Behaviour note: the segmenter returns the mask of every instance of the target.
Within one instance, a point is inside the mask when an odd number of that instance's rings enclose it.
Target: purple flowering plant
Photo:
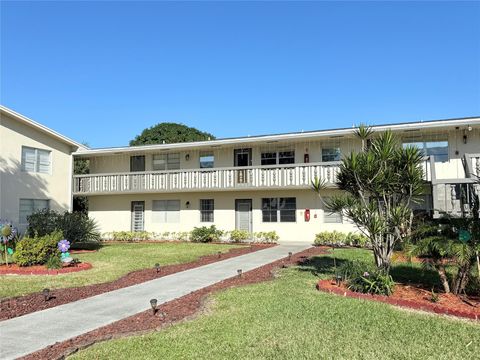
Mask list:
[[[60,252],[64,253],[68,252],[68,251],[70,247],[70,242],[68,240],[64,239],[59,241],[57,247]]]

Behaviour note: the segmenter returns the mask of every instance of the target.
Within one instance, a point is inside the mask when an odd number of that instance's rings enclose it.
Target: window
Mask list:
[[[263,198],[262,201],[262,216],[263,222],[277,222],[278,203],[276,198]]]
[[[213,168],[214,166],[214,156],[213,152],[201,152],[200,155],[200,168]]]
[[[49,209],[49,200],[37,199],[20,199],[19,206],[19,223],[24,224],[28,223],[27,217],[39,210],[45,209]]]
[[[292,197],[287,198],[262,198],[262,216],[263,222],[278,222],[278,220],[281,222],[296,222],[296,198]]]
[[[404,141],[403,146],[404,148],[409,147],[418,147],[422,152],[425,156],[429,156],[433,155],[435,160],[439,162],[445,162],[449,160],[448,151],[448,141]]]
[[[203,222],[214,222],[214,199],[200,199],[200,221]]]
[[[293,164],[295,161],[295,152],[293,151],[284,151],[278,153],[279,163],[280,164]]]
[[[180,200],[154,200],[152,203],[152,222],[157,223],[176,223],[180,222]]]
[[[130,159],[130,171],[133,172],[141,172],[145,171],[145,156],[143,155],[139,155],[141,156],[131,156]]]
[[[50,151],[33,148],[22,146],[22,171],[31,172],[47,173],[48,175],[51,171],[51,153]]]
[[[261,165],[276,165],[277,161],[277,153],[275,152],[267,152],[261,154]]]
[[[278,152],[263,152],[261,155],[261,165],[267,165],[286,164],[293,164],[295,161],[295,151],[280,151]],[[278,163],[277,161],[278,158]]]
[[[326,209],[324,205],[323,212],[323,217],[324,223],[343,223],[342,216],[340,213],[336,213],[336,212],[333,213]],[[325,197],[325,202],[327,203],[329,202],[329,198]]]
[[[339,161],[341,160],[341,152],[339,147],[333,147],[329,148],[322,148],[322,162],[326,162]]]
[[[154,155],[153,158],[153,162],[152,166],[153,170],[175,170],[180,169],[180,153],[170,153],[166,154],[162,154]]]

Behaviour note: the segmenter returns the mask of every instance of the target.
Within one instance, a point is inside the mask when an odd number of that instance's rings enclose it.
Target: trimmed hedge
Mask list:
[[[325,231],[317,234],[314,241],[314,245],[319,246],[321,245],[326,246],[335,246],[339,247],[343,246],[370,247],[369,239],[365,236],[363,234],[351,232],[349,233],[345,233],[334,230],[335,231]]]
[[[57,247],[58,242],[63,239],[63,235],[61,231],[55,231],[50,234],[43,236],[25,237],[16,243],[16,250],[13,256],[13,259],[16,264],[20,266],[43,265],[53,256],[60,257],[60,252]]]

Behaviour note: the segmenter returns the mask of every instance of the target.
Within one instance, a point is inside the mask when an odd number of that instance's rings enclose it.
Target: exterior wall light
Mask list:
[[[185,155],[185,160],[188,161],[189,161],[190,157],[190,155],[188,154]]]
[[[185,205],[187,209],[190,207],[190,201],[186,201]]]
[[[157,303],[158,303],[157,299],[152,299],[151,298],[150,303],[152,309],[152,313],[154,316],[157,310]]]

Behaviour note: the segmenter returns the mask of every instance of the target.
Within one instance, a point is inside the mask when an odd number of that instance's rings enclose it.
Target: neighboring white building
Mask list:
[[[23,232],[27,225],[26,217],[35,210],[47,208],[63,211],[72,210],[72,166],[73,162],[72,153],[80,149],[86,149],[82,145],[65,137],[52,130],[5,107],[0,106],[0,218],[10,220]]]
[[[326,180],[331,187],[322,194],[326,198],[338,192],[335,183],[342,154],[360,149],[360,141],[355,137],[353,128],[226,139],[199,142],[81,150],[73,156],[90,160],[90,175],[74,176],[73,194],[87,196],[89,200],[89,214],[99,222],[102,232],[140,230],[155,232],[171,232],[188,231],[197,226],[214,224],[222,230],[244,229],[251,232],[276,231],[282,240],[313,240],[315,233],[326,230],[355,231],[355,226],[339,216],[325,211],[321,201],[310,189],[312,179],[316,176]],[[426,157],[424,162],[426,195],[423,207],[437,217],[443,212],[458,214],[468,207],[468,199],[473,189],[472,175],[480,175],[480,118],[455,119],[374,126],[373,130],[378,133],[389,129],[395,132],[405,144],[414,144],[424,149]]]

